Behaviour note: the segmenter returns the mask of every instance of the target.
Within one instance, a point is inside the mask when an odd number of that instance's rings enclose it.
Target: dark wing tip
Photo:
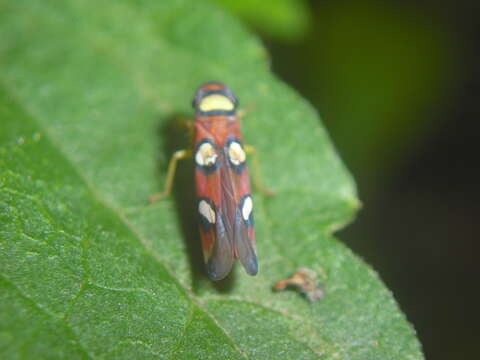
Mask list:
[[[234,245],[236,252],[237,256],[239,260],[243,266],[247,274],[253,276],[258,273],[258,263],[254,243],[253,245],[252,241],[249,236],[248,227],[247,223],[243,220],[242,215],[240,209],[237,209],[235,219]]]
[[[247,274],[253,276],[257,275],[258,271],[258,263],[257,258],[255,254],[253,254],[249,256],[249,257],[241,259],[240,260]]]
[[[212,260],[214,259],[210,259],[206,264],[206,268],[207,274],[210,280],[217,281],[224,279],[230,272],[233,264],[231,263],[227,265],[225,264],[219,264]],[[258,271],[258,263],[256,255],[252,256],[248,257],[248,259],[240,259],[240,263],[241,262],[247,274],[253,276],[257,275]]]
[[[232,267],[233,262],[231,260],[229,263],[223,264],[219,263],[212,258],[207,262],[206,267],[207,274],[210,280],[216,281],[224,279],[229,273]]]
[[[232,245],[228,237],[227,230],[224,223],[224,217],[221,212],[217,212],[216,215],[217,219],[216,228],[216,236],[211,255],[206,264],[206,268],[208,276],[211,280],[221,280],[226,277],[232,268],[234,259],[233,258],[233,252]]]

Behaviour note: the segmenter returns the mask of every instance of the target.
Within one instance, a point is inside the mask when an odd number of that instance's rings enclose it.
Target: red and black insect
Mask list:
[[[194,144],[193,151],[185,150],[177,151],[171,159],[164,192],[154,197],[155,200],[169,194],[172,184],[177,159],[193,156],[195,168],[195,177],[197,200],[197,211],[203,250],[208,276],[213,280],[220,280],[229,274],[235,260],[239,260],[249,275],[256,275],[258,271],[253,214],[253,203],[248,172],[246,165],[246,152],[255,153],[253,148],[244,146],[237,113],[238,100],[229,88],[218,82],[210,82],[202,85],[197,91],[193,100],[196,117],[194,125]],[[259,186],[260,190],[270,193]]]

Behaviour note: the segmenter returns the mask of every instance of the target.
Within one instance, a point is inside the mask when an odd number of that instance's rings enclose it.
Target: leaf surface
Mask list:
[[[252,0],[244,0],[240,1],[232,0],[214,0],[228,11],[238,16],[264,33],[279,40],[292,42],[298,40],[302,37],[310,30],[312,21],[309,9],[308,2],[304,0],[264,0],[260,1]]]
[[[252,359],[281,358],[304,359],[422,359],[420,347],[413,330],[376,274],[333,237],[331,233],[350,221],[359,204],[352,179],[343,166],[311,106],[269,72],[265,51],[254,37],[219,9],[202,1],[83,1],[12,1],[2,2],[0,14],[0,122],[0,353],[7,358],[99,358]],[[205,278],[193,204],[192,168],[188,162],[179,167],[174,196],[149,206],[145,200],[163,187],[166,165],[172,152],[188,143],[176,120],[180,115],[191,114],[190,101],[198,84],[210,80],[220,80],[232,86],[244,107],[251,109],[242,122],[246,142],[257,147],[266,184],[279,194],[271,199],[254,193],[260,275],[249,277],[239,269],[223,283],[212,283]],[[319,273],[327,292],[326,299],[311,305],[295,292],[272,293],[272,285],[301,267],[307,267]]]

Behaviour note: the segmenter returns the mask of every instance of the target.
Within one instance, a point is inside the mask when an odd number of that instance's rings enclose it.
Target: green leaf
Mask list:
[[[285,41],[295,41],[305,35],[311,26],[311,16],[309,11],[307,2],[304,0],[264,0],[260,1],[254,0],[213,0],[221,5],[227,10],[237,15],[264,33],[274,38]]]
[[[341,164],[313,108],[269,72],[264,50],[255,38],[217,8],[201,1],[157,1],[47,0],[40,2],[14,0],[2,3],[0,14],[0,122],[0,358],[85,358],[264,359],[268,358],[383,359],[422,359],[415,333],[376,274],[330,234],[350,220],[358,206],[353,181]],[[180,166],[174,196],[149,206],[145,200],[163,186],[168,157],[186,141],[172,125],[180,114],[191,114],[190,103],[193,91],[202,81],[221,79],[235,90],[245,108],[252,108],[243,121],[245,140],[258,148],[266,185],[279,193],[272,199],[255,193],[257,234],[260,274],[250,278],[239,269],[223,283],[213,283],[205,279],[193,208],[192,171],[188,162]],[[307,267],[320,274],[327,293],[324,300],[311,304],[295,292],[273,293],[272,284],[292,274],[300,267]]]

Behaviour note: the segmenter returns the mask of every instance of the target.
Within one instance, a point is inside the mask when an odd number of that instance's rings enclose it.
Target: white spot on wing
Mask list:
[[[216,217],[215,212],[207,201],[203,200],[199,201],[199,206],[198,210],[201,215],[205,218],[212,224],[214,224],[216,220]]]
[[[253,209],[253,205],[252,198],[249,196],[244,199],[244,200],[242,208],[242,215],[244,220],[247,221],[248,221],[249,218]]]
[[[202,144],[201,144],[197,151],[195,155],[195,159],[196,163],[200,166],[209,166],[214,165],[216,161],[218,156],[216,152],[211,143],[206,142]]]
[[[232,164],[237,165],[237,166],[244,162],[246,160],[246,156],[245,152],[239,142],[234,141],[230,143],[228,151],[229,158]]]

